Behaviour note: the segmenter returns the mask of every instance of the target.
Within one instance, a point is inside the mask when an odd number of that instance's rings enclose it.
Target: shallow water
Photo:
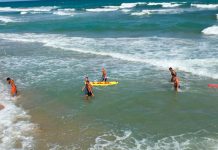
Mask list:
[[[44,1],[20,2],[0,3],[0,77],[1,89],[0,102],[7,107],[0,112],[1,123],[0,134],[0,149],[7,149],[122,149],[217,149],[218,132],[217,121],[218,90],[209,88],[206,84],[218,82],[218,47],[217,24],[218,4],[206,1],[163,3],[133,2],[125,3],[121,1],[94,2],[80,1],[58,1],[54,2]],[[98,87],[94,88],[95,97],[90,100],[84,100],[82,90],[84,77],[88,75],[90,80],[100,80],[102,66],[107,69],[109,80],[117,80],[120,84],[110,87]],[[9,89],[4,79],[9,76],[15,80],[22,95],[12,101],[8,93]],[[168,70],[170,66],[176,69],[181,81],[181,89],[177,94],[173,89],[170,81],[170,74]]]

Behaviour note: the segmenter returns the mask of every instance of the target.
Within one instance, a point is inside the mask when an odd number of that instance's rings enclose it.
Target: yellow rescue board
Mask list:
[[[105,81],[101,82],[91,82],[89,83],[93,86],[107,86],[116,85],[119,83],[116,81],[103,82]]]

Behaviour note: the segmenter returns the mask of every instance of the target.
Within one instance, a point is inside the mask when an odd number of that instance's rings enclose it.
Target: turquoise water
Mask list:
[[[111,149],[119,150],[134,149],[146,149],[150,150],[175,149],[183,150],[190,149],[218,149],[217,107],[218,103],[218,90],[206,87],[210,83],[218,83],[218,26],[217,22],[218,8],[218,1],[176,1],[172,3],[168,1],[106,1],[102,2],[94,1],[57,1],[42,1],[4,2],[0,3],[0,78],[0,103],[6,107],[0,111],[0,149],[88,149],[92,150]],[[88,75],[92,81],[101,79],[101,67],[106,68],[110,80],[117,80],[120,84],[110,87],[94,87],[95,98],[89,100],[84,100],[82,90],[84,77]],[[11,98],[4,78],[9,76],[14,79],[21,94],[18,98]],[[169,66],[175,68],[181,81],[181,89],[177,94],[173,89],[170,80]]]

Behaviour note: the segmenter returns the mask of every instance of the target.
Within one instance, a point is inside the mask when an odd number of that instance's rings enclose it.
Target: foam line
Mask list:
[[[143,10],[140,12],[135,12],[131,13],[131,15],[140,16],[146,15],[157,14],[176,14],[181,13],[185,10],[181,9],[154,9],[152,10]]]
[[[21,149],[33,149],[34,147],[34,142],[33,133],[35,128],[36,130],[36,125],[30,122],[30,117],[22,108],[18,107],[14,104],[13,100],[17,100],[15,98],[11,98],[9,94],[9,89],[5,85],[0,82],[1,87],[0,88],[0,93],[1,91],[0,98],[0,103],[4,105],[6,107],[0,111],[0,138],[1,136],[0,149],[3,150],[12,149],[16,149],[16,142],[21,143]]]
[[[5,7],[0,7],[0,12],[47,12],[51,11],[55,9],[57,9],[57,7],[55,6],[43,6],[39,7],[34,7],[20,8]]]
[[[202,29],[202,33],[206,35],[218,35],[218,26],[215,25],[210,27],[204,29],[203,31]]]
[[[216,133],[214,137],[208,134],[208,132],[203,130],[201,131],[170,136],[162,137],[163,138],[158,138],[155,136],[148,135],[143,138],[138,139],[134,137],[132,131],[128,130],[124,130],[121,135],[112,131],[105,133],[96,137],[95,142],[91,147],[90,150],[103,149],[112,149],[129,150],[133,150],[131,149],[138,150],[144,150],[146,149],[151,150],[155,149],[156,150],[165,150],[172,149],[179,150],[190,149],[190,147],[200,147],[204,149],[216,149],[218,140],[217,141],[217,137]],[[214,135],[213,133],[210,134]]]
[[[170,66],[178,69],[182,71],[189,72],[195,75],[218,79],[218,75],[215,69],[217,67],[218,61],[212,54],[208,59],[208,57],[199,59],[200,58],[194,58],[190,59],[190,51],[194,50],[192,48],[197,46],[195,41],[183,39],[169,38],[131,38],[102,38],[94,39],[90,38],[74,37],[68,37],[63,35],[53,34],[33,34],[30,33],[26,34],[0,34],[0,38],[19,42],[30,42],[41,43],[45,46],[47,46],[59,49],[73,51],[86,54],[91,54],[101,56],[111,57],[115,59],[119,59],[125,61],[143,63],[154,66],[158,68],[166,70]],[[205,56],[205,49],[204,48],[213,50],[210,43],[204,43],[205,45],[203,48],[199,47],[198,54],[199,55]],[[140,49],[146,46],[146,50],[142,50],[144,54],[137,54],[136,49]],[[101,46],[106,44],[104,43],[108,43],[108,47],[113,48],[110,50],[106,50]],[[185,46],[184,43],[193,43],[193,45],[189,45]],[[174,41],[173,43],[166,45],[164,43],[170,43],[170,41]],[[127,43],[131,40],[131,45]],[[174,58],[173,60],[169,59],[173,56]],[[172,52],[168,50],[173,49]],[[111,46],[110,43],[114,43]],[[181,48],[181,42],[183,46]],[[206,56],[209,56],[209,52],[208,54]]]
[[[218,8],[218,4],[191,4],[192,8],[193,7],[204,9],[214,9]]]
[[[74,16],[75,14],[75,9],[59,9],[55,11],[54,10],[53,14],[63,16]]]
[[[168,3],[166,2],[160,3],[151,2],[146,5],[153,6],[159,5],[162,6],[164,8],[169,8],[178,7],[184,4],[176,3]]]
[[[96,8],[90,9],[86,9],[86,11],[91,12],[106,12],[115,11],[119,9],[120,8],[117,8],[113,7],[115,8],[109,7],[106,7],[102,8]]]
[[[6,23],[13,22],[20,22],[14,18],[6,16],[0,16],[0,22]]]

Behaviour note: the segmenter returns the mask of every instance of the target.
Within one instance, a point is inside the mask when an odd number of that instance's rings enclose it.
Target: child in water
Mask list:
[[[85,84],[85,85],[83,89],[81,90],[84,91],[85,95],[85,96],[88,100],[88,97],[93,97],[94,96],[92,88],[93,88],[88,79],[87,81],[86,79]]]
[[[17,96],[17,88],[15,84],[14,80],[13,80],[8,77],[6,80],[8,83],[9,84],[11,85],[11,95],[12,97]]]

